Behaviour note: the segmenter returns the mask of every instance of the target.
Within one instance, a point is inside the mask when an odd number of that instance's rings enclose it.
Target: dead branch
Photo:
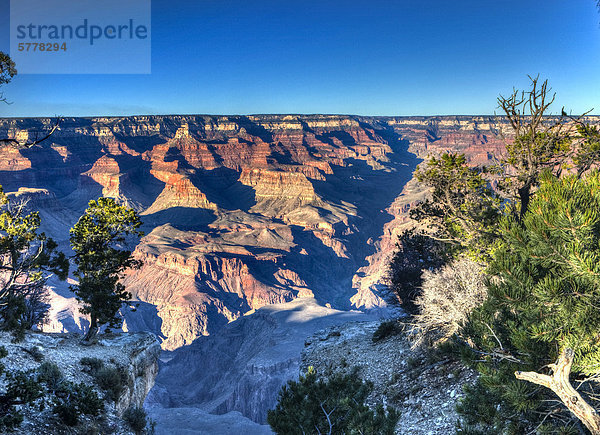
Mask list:
[[[569,378],[574,356],[574,351],[569,348],[565,348],[555,364],[550,364],[549,367],[552,371],[552,375],[547,375],[534,372],[523,372],[519,371],[515,372],[515,377],[550,389],[557,394],[562,402],[589,430],[594,435],[600,435],[600,417],[595,409],[587,403],[579,393],[570,383]]]
[[[59,127],[61,122],[62,122],[62,118],[58,117],[52,128],[49,133],[44,136],[40,138],[36,136],[35,140],[31,141],[26,141],[22,142],[14,138],[6,138],[0,139],[0,144],[3,144],[15,147],[15,148],[22,149],[30,148],[43,142],[51,137]]]

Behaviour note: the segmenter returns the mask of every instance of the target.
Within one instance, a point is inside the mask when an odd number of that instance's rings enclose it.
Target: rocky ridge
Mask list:
[[[163,428],[169,421],[167,409],[172,409],[175,416],[183,408],[188,407],[200,410],[204,413],[219,415],[241,414],[249,425],[250,421],[265,425],[267,410],[275,405],[278,391],[289,379],[297,377],[300,364],[300,355],[306,338],[323,328],[359,320],[373,320],[376,316],[354,311],[342,311],[319,306],[315,298],[300,298],[288,303],[266,306],[223,327],[218,334],[200,338],[190,345],[171,353],[172,358],[161,366],[156,385],[146,401],[146,406],[158,422],[157,430]],[[203,425],[202,421],[196,421],[195,425]]]
[[[474,382],[476,374],[459,363],[441,356],[433,357],[420,349],[411,349],[411,344],[404,335],[393,335],[377,342],[373,342],[372,337],[381,322],[356,322],[340,326],[334,326],[321,331],[309,338],[303,351],[300,372],[305,373],[310,365],[320,374],[325,375],[336,371],[349,372],[354,368],[358,368],[358,375],[364,380],[373,383],[373,390],[367,400],[367,404],[374,407],[377,403],[396,408],[401,414],[395,433],[405,435],[424,435],[451,434],[455,432],[455,426],[458,416],[455,409],[456,402],[463,396],[463,385]]]
[[[159,342],[151,333],[101,335],[97,345],[83,347],[80,343],[83,336],[76,334],[62,334],[28,333],[23,341],[14,343],[8,333],[0,333],[0,344],[8,351],[8,355],[1,361],[8,371],[19,370],[25,371],[34,370],[43,362],[50,362],[58,365],[67,380],[73,382],[94,385],[92,378],[85,371],[79,360],[84,357],[97,358],[108,364],[113,364],[123,368],[127,378],[123,392],[116,402],[107,402],[102,421],[85,420],[79,430],[90,430],[99,429],[105,433],[127,434],[132,433],[119,417],[131,406],[141,407],[154,384],[158,369],[158,360],[160,352]],[[23,407],[25,419],[19,430],[20,433],[38,433],[53,434],[78,432],[61,424],[48,407],[42,410],[31,407]],[[0,379],[0,390],[5,386]],[[102,392],[98,390],[98,394],[102,396]]]
[[[385,307],[387,298],[382,285],[387,262],[399,230],[407,223],[407,206],[420,195],[408,182],[420,158],[448,150],[465,152],[473,162],[482,163],[503,146],[496,133],[508,126],[492,117],[420,117],[398,118],[320,115],[191,116],[142,116],[119,118],[66,118],[52,138],[40,146],[20,151],[7,147],[0,149],[0,183],[8,190],[35,197],[47,224],[45,229],[67,249],[68,230],[90,200],[102,195],[114,197],[142,213],[147,235],[136,249],[136,255],[145,261],[145,267],[129,276],[126,283],[143,306],[136,315],[125,314],[130,330],[149,329],[161,336],[164,350],[189,344],[198,337],[216,332],[226,323],[262,306],[311,296],[338,309]],[[52,119],[0,119],[0,136],[28,138],[50,129]],[[73,323],[54,319],[54,330],[69,330]],[[57,282],[56,292],[63,298],[69,295]]]

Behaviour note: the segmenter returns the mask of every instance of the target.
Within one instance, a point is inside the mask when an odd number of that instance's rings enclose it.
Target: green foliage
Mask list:
[[[577,171],[578,176],[581,177],[586,172],[600,162],[600,129],[596,126],[592,126],[582,123],[577,126],[577,130],[581,137],[579,145],[573,158],[573,162]]]
[[[16,66],[15,64],[9,56],[9,55],[1,51],[0,52],[0,87],[10,82],[17,73]],[[0,92],[0,102],[6,102],[6,98],[4,96],[2,92]]]
[[[556,398],[551,391],[515,379],[514,371],[531,371],[542,372],[547,365],[554,362],[562,349],[569,347],[575,350],[573,372],[596,376],[600,371],[600,343],[597,338],[600,327],[600,242],[600,173],[594,172],[582,180],[573,175],[558,179],[549,173],[542,174],[540,187],[521,222],[513,216],[502,219],[501,230],[505,244],[496,252],[489,271],[496,277],[488,284],[488,300],[474,312],[464,330],[473,345],[468,358],[481,374],[476,386],[469,390],[459,409],[465,425],[484,431],[497,432],[532,429],[551,409],[556,408]],[[571,417],[564,407],[555,412],[545,421],[545,425],[564,429],[572,425]],[[585,387],[579,391],[585,396]]]
[[[44,359],[44,355],[40,348],[36,346],[34,346],[29,349],[28,348],[28,353],[31,355],[34,360],[38,362],[42,362]]]
[[[82,414],[93,416],[98,416],[104,408],[104,402],[91,387],[82,383],[76,384],[66,381],[61,384],[60,388],[56,393],[55,404],[52,411],[60,418],[62,422],[69,426],[74,426],[78,424]]]
[[[54,414],[56,414],[62,422],[68,426],[76,426],[79,422],[80,413],[78,411],[72,404],[70,401],[61,401],[56,403],[53,409]]]
[[[123,418],[135,433],[139,434],[143,432],[147,425],[147,415],[144,409],[140,407],[129,407],[123,415]]]
[[[41,386],[31,375],[31,373],[22,371],[16,371],[7,374],[7,396],[11,397],[21,403],[30,403],[36,400],[42,396],[42,390]]]
[[[374,333],[372,338],[373,342],[377,342],[389,337],[400,334],[402,330],[397,320],[392,320],[390,321],[385,321],[380,324],[377,329]]]
[[[56,391],[61,385],[64,380],[64,377],[61,370],[56,364],[49,362],[44,362],[39,366],[37,370],[38,376],[38,382],[45,384],[50,391]]]
[[[9,83],[13,77],[17,74],[16,66],[14,62],[9,56],[9,55],[5,53],[0,51],[0,86]]]
[[[421,293],[422,279],[422,269],[437,270],[446,263],[448,256],[447,244],[435,240],[426,234],[413,229],[409,229],[402,232],[398,240],[397,249],[390,263],[388,273],[389,285],[394,292],[404,310],[410,314],[416,314],[418,310],[414,302]]]
[[[280,392],[278,402],[275,409],[268,412],[267,420],[272,429],[278,434],[305,434],[328,433],[360,434],[364,433],[381,434],[393,434],[396,423],[399,417],[396,411],[392,409],[386,412],[381,405],[374,411],[370,410],[364,403],[372,387],[370,384],[364,383],[356,373],[348,374],[337,373],[326,379],[319,379],[313,369],[309,369],[305,376],[301,376],[298,382],[290,381]]]
[[[19,426],[23,420],[23,416],[20,409],[22,405],[30,404],[34,402],[42,396],[42,386],[29,373],[21,371],[10,372],[5,373],[6,381],[6,392],[0,395],[0,431],[9,431],[13,430]]]
[[[417,221],[427,225],[432,233],[432,237],[447,243],[456,251],[468,251],[479,257],[488,253],[497,236],[493,229],[499,218],[500,199],[491,188],[481,169],[468,166],[465,156],[461,154],[444,153],[439,159],[431,158],[425,165],[418,167],[414,174],[418,181],[431,189],[431,199],[427,199],[411,209],[410,216]]]
[[[567,115],[563,107],[560,116],[551,116],[550,110],[555,100],[556,95],[552,93],[547,80],[540,82],[538,77],[530,77],[531,87],[526,91],[515,90],[507,97],[499,96],[498,101],[499,107],[507,117],[514,134],[514,139],[507,141],[505,155],[501,159],[497,168],[498,178],[498,189],[510,199],[509,208],[517,220],[521,221],[528,210],[529,204],[539,184],[541,174],[546,171],[552,171],[555,176],[559,177],[564,169],[574,164],[580,176],[589,169],[599,156],[593,144],[583,142],[578,147],[579,140],[574,134],[577,127],[587,129],[582,120],[584,115],[576,118]]]
[[[110,367],[104,366],[95,371],[91,372],[91,374],[100,388],[105,391],[108,399],[116,402],[124,391],[127,384],[127,374],[122,367]]]
[[[90,357],[83,357],[80,361],[81,365],[85,366],[92,375],[96,374],[100,369],[104,367],[104,361],[98,358]]]
[[[39,384],[45,385],[49,393],[53,395],[52,400],[54,404],[53,411],[60,419],[63,423],[69,426],[76,426],[79,422],[81,414],[96,416],[104,409],[104,403],[92,387],[82,383],[76,384],[66,380],[60,369],[56,364],[49,362],[43,362],[37,370],[37,380]]]
[[[20,372],[6,372],[6,367],[0,362],[0,376],[5,376],[6,387],[5,392],[0,394],[0,432],[11,431],[17,428],[23,420],[23,416],[20,410],[21,406],[29,404],[36,401],[41,395],[41,385],[34,380],[30,373]],[[0,359],[4,358],[9,354],[4,346],[0,346]]]
[[[131,250],[123,249],[129,239],[139,237],[143,234],[138,229],[142,224],[135,210],[119,205],[113,198],[101,198],[96,201],[90,201],[88,209],[71,230],[70,242],[75,254],[74,259],[77,269],[74,273],[80,283],[72,288],[79,301],[83,303],[82,313],[91,315],[90,331],[86,339],[92,339],[100,325],[108,324],[112,327],[118,327],[116,315],[123,303],[131,299],[131,295],[119,281],[122,273],[127,269],[140,267],[141,263],[133,258]]]
[[[16,371],[5,373],[5,367],[0,364],[0,374],[4,374],[6,382],[6,392],[0,395],[0,432],[16,430],[23,421],[22,406],[38,404],[41,410],[48,399],[53,405],[53,411],[64,424],[75,427],[79,422],[82,414],[93,416],[98,416],[104,408],[104,403],[93,388],[82,383],[76,384],[66,380],[60,369],[56,364],[49,362],[44,362],[34,371]],[[7,353],[5,347],[0,347],[0,358],[6,357]]]
[[[27,212],[24,204],[17,201],[10,201],[0,186],[0,268],[2,272],[0,276],[0,327],[13,332],[20,339],[26,330],[45,321],[48,308],[45,299],[46,292],[44,285],[51,272],[57,275],[62,279],[66,279],[68,264],[65,255],[56,251],[57,245],[53,240],[38,232],[41,222],[38,212]]]

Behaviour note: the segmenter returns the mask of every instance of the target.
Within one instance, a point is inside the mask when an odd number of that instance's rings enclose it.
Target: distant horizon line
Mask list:
[[[59,115],[49,116],[45,115],[35,116],[0,116],[0,119],[6,120],[33,119],[54,119],[58,118],[65,119],[71,118],[84,119],[107,118],[125,118],[148,117],[241,117],[265,117],[272,116],[283,117],[287,116],[306,117],[314,116],[331,117],[351,117],[374,118],[445,118],[449,117],[460,118],[485,117],[498,117],[503,118],[507,115],[491,114],[447,114],[425,115],[375,115],[328,113],[264,113],[242,114],[219,114],[197,113],[172,113],[170,114],[140,114],[118,115]],[[588,114],[583,117],[600,118],[600,114],[596,115]],[[549,118],[561,116],[558,114],[544,116]]]

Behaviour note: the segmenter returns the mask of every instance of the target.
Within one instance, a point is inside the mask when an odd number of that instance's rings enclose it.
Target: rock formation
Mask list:
[[[126,283],[141,305],[137,313],[124,313],[128,330],[150,329],[161,336],[163,349],[174,349],[221,329],[227,323],[265,305],[314,296],[318,302],[338,309],[383,307],[387,304],[383,284],[387,263],[399,230],[406,225],[408,205],[424,195],[409,179],[420,159],[446,151],[465,152],[473,165],[487,162],[504,147],[498,132],[508,132],[507,122],[490,117],[374,117],[319,115],[189,116],[66,118],[52,137],[41,145],[19,151],[9,147],[0,148],[0,184],[17,195],[32,198],[42,213],[44,230],[68,250],[68,230],[92,198],[110,195],[141,213],[146,235],[134,252],[146,263],[143,268],[128,275]],[[51,128],[52,119],[0,119],[0,137],[33,136]],[[53,330],[71,329],[75,323],[53,319]],[[56,297],[70,298],[65,284],[55,283]]]
[[[288,303],[266,306],[223,327],[218,334],[200,338],[191,345],[179,349],[173,353],[173,359],[163,365],[159,374],[156,387],[149,395],[146,405],[151,415],[157,415],[159,428],[168,421],[170,413],[177,414],[183,407],[193,407],[210,414],[224,415],[236,412],[255,422],[265,424],[266,412],[275,405],[278,392],[288,379],[297,377],[301,360],[301,354],[305,338],[326,327],[359,320],[369,320],[376,317],[356,311],[340,311],[319,306],[313,298],[301,298]],[[171,413],[163,408],[172,408]]]
[[[147,333],[101,335],[98,345],[88,346],[81,346],[82,335],[76,334],[62,334],[28,333],[23,341],[15,343],[9,333],[0,333],[0,343],[7,351],[9,355],[1,360],[8,371],[20,370],[25,371],[37,369],[42,361],[57,364],[67,381],[95,386],[93,379],[85,370],[80,361],[83,357],[100,359],[106,364],[113,364],[123,368],[126,378],[123,391],[116,402],[106,401],[103,417],[104,433],[131,433],[119,418],[130,406],[138,407],[142,406],[155,381],[158,371],[158,362],[160,351],[159,342],[153,334]],[[25,418],[24,422],[18,430],[19,433],[46,433],[51,434],[66,433],[52,412],[52,407],[47,406],[40,409],[36,407],[25,406],[21,408]],[[92,421],[83,421],[82,425],[90,424],[89,429],[96,423]],[[86,430],[78,433],[90,433],[83,426],[71,430]],[[0,378],[0,390],[5,387],[4,380]],[[96,386],[97,393],[102,397],[104,393]]]

